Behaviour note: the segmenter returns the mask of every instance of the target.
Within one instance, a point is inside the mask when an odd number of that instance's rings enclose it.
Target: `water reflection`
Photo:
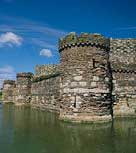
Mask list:
[[[58,120],[58,116],[56,114],[37,110],[34,110],[30,108],[18,107],[14,107],[14,105],[5,105],[2,107],[0,107],[0,153],[135,153],[136,148],[135,144],[136,140],[136,120],[132,120],[128,119],[114,121],[114,124],[110,123],[111,124],[76,124],[66,123]]]

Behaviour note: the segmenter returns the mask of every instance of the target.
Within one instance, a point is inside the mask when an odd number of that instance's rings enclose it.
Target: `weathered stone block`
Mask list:
[[[82,80],[82,76],[75,76],[74,79],[75,81],[79,81]]]

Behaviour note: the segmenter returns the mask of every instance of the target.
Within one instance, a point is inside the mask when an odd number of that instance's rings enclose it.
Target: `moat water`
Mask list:
[[[98,125],[86,124],[78,124],[66,123],[58,120],[58,116],[56,114],[43,111],[35,110],[28,108],[24,108],[14,107],[14,105],[0,105],[0,153],[136,153],[136,119],[131,119],[117,120],[112,124],[102,124]]]

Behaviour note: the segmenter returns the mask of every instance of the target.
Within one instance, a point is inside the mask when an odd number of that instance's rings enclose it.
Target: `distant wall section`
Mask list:
[[[11,80],[5,80],[3,84],[2,97],[3,103],[5,103],[14,102],[15,88],[16,86],[15,81]]]
[[[33,74],[29,72],[27,73],[18,73],[17,76],[16,84],[15,95],[15,99],[14,101],[16,105],[29,104],[31,100],[31,87],[33,75]]]
[[[110,42],[110,59],[112,71],[113,83],[113,93],[112,91],[113,97],[113,113],[115,117],[118,116],[127,116],[136,115],[136,39],[111,39]]]
[[[59,72],[59,65],[51,64],[47,65],[36,65],[35,70],[35,76],[49,75],[57,72],[58,70]]]

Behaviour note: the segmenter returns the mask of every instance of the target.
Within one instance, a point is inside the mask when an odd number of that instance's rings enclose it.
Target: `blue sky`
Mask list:
[[[18,72],[29,71],[34,72],[34,68],[36,64],[44,64],[59,63],[59,54],[57,48],[58,42],[58,38],[65,36],[69,32],[74,31],[78,33],[83,32],[97,33],[101,33],[108,37],[132,37],[136,38],[136,1],[134,0],[67,0],[69,1],[61,0],[0,0],[0,83],[4,79],[10,79],[15,78],[15,74]]]

